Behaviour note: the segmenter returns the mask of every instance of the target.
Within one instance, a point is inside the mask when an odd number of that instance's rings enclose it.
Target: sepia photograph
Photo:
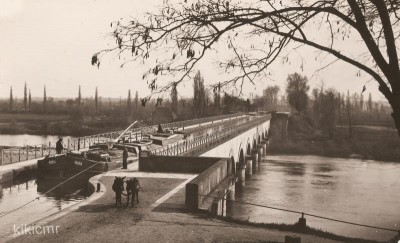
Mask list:
[[[400,243],[400,0],[27,0],[0,0],[0,243],[107,242],[211,242],[327,243],[346,242],[373,243]]]

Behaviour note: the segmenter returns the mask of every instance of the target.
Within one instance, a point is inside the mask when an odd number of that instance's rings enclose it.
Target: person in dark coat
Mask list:
[[[123,152],[123,169],[127,169],[127,163],[128,155],[128,151],[126,147],[124,145]]]
[[[56,150],[57,154],[61,154],[63,150],[63,142],[62,144],[63,139],[61,138],[60,137],[56,144]]]

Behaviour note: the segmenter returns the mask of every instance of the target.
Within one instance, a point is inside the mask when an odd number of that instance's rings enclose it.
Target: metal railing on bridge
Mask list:
[[[202,151],[206,148],[208,148],[224,141],[226,141],[234,135],[242,132],[252,127],[261,123],[266,120],[270,119],[271,115],[266,113],[265,115],[258,117],[250,117],[250,116],[245,119],[238,121],[238,123],[228,126],[220,130],[209,135],[209,134],[198,136],[194,138],[182,140],[172,144],[167,145],[161,148],[154,149],[149,151],[152,155],[177,156],[189,152],[197,153]]]
[[[56,154],[56,140],[47,144],[33,145],[28,145],[20,147],[15,147],[1,150],[0,165],[4,165],[24,161],[30,160]],[[112,142],[122,134],[124,130],[111,132],[69,139],[63,140],[64,148],[65,150],[70,151],[88,148],[97,143],[101,143]],[[181,130],[196,125],[205,125],[209,123],[220,122],[229,119],[234,119],[247,116],[239,112],[234,114],[229,114],[195,119],[161,124],[162,130]],[[157,132],[158,125],[152,125],[150,126],[131,128],[124,135],[125,141],[140,140],[144,134]]]

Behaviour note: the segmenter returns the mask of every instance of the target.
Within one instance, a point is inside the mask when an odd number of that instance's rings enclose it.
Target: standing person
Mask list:
[[[126,147],[124,145],[123,152],[123,169],[127,169],[127,163],[128,155],[128,151]]]
[[[61,138],[60,137],[56,144],[56,150],[57,154],[61,154],[63,150],[63,142],[62,144],[63,139]]]

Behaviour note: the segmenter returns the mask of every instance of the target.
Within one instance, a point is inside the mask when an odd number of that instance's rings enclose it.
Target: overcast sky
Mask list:
[[[9,90],[12,85],[16,97],[23,97],[23,87],[26,82],[34,97],[43,96],[43,86],[46,85],[48,97],[77,97],[78,86],[82,85],[82,96],[94,96],[95,87],[98,87],[100,96],[107,97],[126,97],[128,90],[139,91],[140,96],[148,95],[149,91],[146,84],[142,79],[142,70],[132,65],[121,68],[117,58],[111,58],[101,64],[100,69],[93,67],[90,62],[92,55],[98,51],[107,47],[111,42],[105,35],[111,31],[110,23],[119,19],[140,14],[147,10],[152,10],[157,4],[161,4],[162,0],[119,0],[115,1],[103,0],[0,0],[0,97],[5,98],[9,96]],[[355,77],[358,70],[347,64],[338,62],[327,69],[313,76],[310,82],[312,88],[320,86],[322,80],[325,87],[333,87],[342,92],[361,92],[362,87],[371,78],[365,74],[360,77]],[[290,66],[277,62],[273,67],[273,80],[261,80],[254,85],[246,85],[245,94],[254,93],[260,93],[268,85],[282,85],[282,89],[288,74],[297,71],[309,77],[318,67],[318,63],[314,61],[315,52],[311,49],[306,49],[302,51],[305,62],[304,72],[300,71],[300,65],[294,64]],[[206,83],[222,81],[220,75],[221,71],[203,63],[199,68],[203,73]],[[374,81],[367,83],[367,93],[371,92],[375,100],[383,98],[378,91]],[[192,83],[186,83],[177,89],[184,97],[192,94]]]

